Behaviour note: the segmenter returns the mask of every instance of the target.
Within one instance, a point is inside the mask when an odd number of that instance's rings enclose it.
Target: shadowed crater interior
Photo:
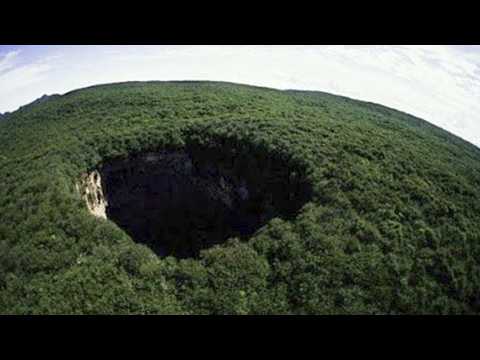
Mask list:
[[[124,159],[111,160],[100,169],[102,187],[107,204],[106,215],[128,233],[136,242],[145,244],[160,256],[172,255],[178,258],[197,257],[201,250],[223,242],[232,237],[246,238],[274,217],[291,218],[311,197],[311,185],[305,180],[304,169],[287,164],[278,157],[267,154],[251,154],[241,157],[234,151],[223,151],[190,147],[183,150],[167,150],[136,154]]]

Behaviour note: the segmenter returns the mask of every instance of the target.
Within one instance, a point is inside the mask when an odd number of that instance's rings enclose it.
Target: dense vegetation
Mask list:
[[[282,91],[224,83],[192,82],[106,84],[79,90],[24,107],[0,121],[0,313],[27,314],[47,313],[234,314],[352,314],[447,313],[480,313],[480,149],[422,120],[385,107],[318,92]],[[308,181],[312,186],[312,198],[292,219],[274,218],[248,239],[231,238],[227,242],[202,251],[197,259],[159,258],[150,248],[136,243],[113,222],[91,216],[75,187],[81,175],[112,159],[152,149],[180,149],[193,145],[218,153],[236,153],[242,158],[264,157],[262,164],[268,163],[270,154],[282,159],[286,168],[301,168]],[[259,170],[254,166],[250,169],[252,178]]]

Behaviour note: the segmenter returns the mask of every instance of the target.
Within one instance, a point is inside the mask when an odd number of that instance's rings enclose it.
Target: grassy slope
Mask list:
[[[224,83],[196,82],[151,82],[94,86],[21,109],[0,122],[0,313],[444,313],[478,313],[480,309],[480,228],[480,149],[420,119],[377,105],[317,92],[283,91]],[[73,187],[78,176],[106,159],[146,149],[184,146],[186,142],[203,143],[220,151],[230,145],[246,155],[273,152],[282,154],[287,164],[302,164],[314,188],[314,197],[293,222],[275,219],[244,244],[235,240],[204,252],[199,260],[158,259],[149,249],[134,243],[115,224],[91,217]]]

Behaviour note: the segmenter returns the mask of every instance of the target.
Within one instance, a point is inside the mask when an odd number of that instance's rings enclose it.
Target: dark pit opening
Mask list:
[[[311,186],[305,178],[305,171],[268,154],[241,156],[232,151],[222,151],[190,147],[184,150],[166,150],[132,155],[125,159],[116,159],[108,162],[100,170],[103,191],[108,204],[106,210],[107,217],[121,227],[137,242],[147,245],[159,256],[171,255],[180,258],[197,257],[201,250],[223,242],[232,237],[247,238],[274,217],[291,218],[311,197]]]

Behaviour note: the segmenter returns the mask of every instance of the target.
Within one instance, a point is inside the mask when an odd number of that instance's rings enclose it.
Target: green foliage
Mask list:
[[[2,119],[0,127],[0,313],[17,314],[65,313],[216,314],[323,314],[480,313],[480,149],[420,119],[377,105],[317,92],[283,91],[215,82],[131,83],[90,87],[26,106]],[[279,177],[312,184],[312,199],[294,219],[273,219],[247,241],[232,240],[203,252],[199,259],[158,258],[151,250],[136,243],[112,222],[91,217],[76,190],[79,177],[107,160],[143,150],[188,148],[235,161],[234,168],[253,180],[272,173],[268,165],[281,161],[285,168],[277,169]]]

